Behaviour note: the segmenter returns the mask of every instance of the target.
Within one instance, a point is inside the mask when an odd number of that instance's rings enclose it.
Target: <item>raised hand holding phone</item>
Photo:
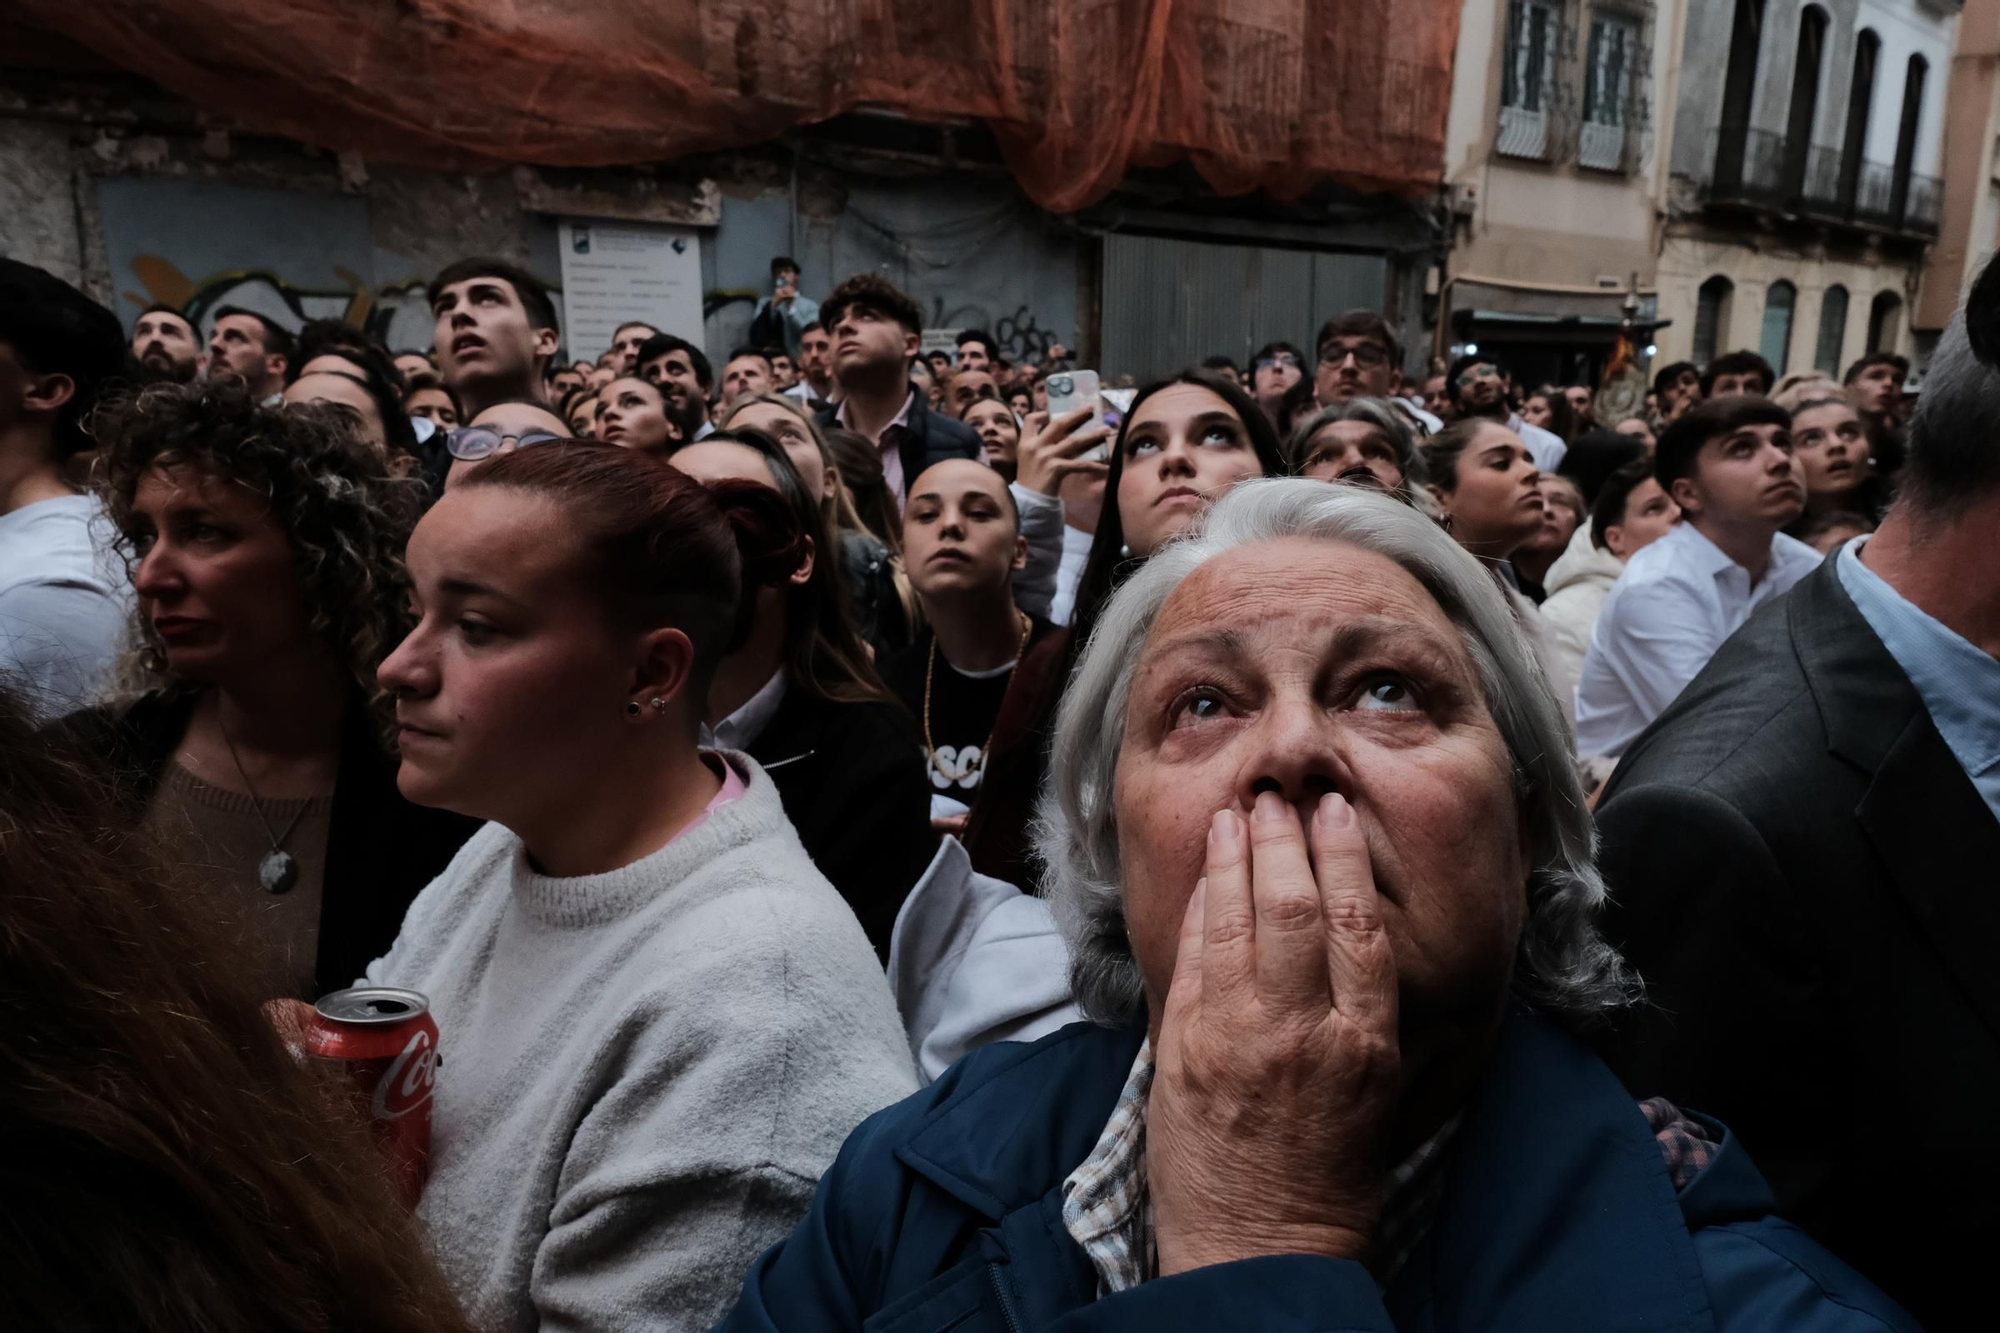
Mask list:
[[[1024,422],[1022,438],[1017,451],[1016,480],[1024,488],[1044,495],[1056,495],[1064,478],[1077,473],[1108,473],[1108,448],[1109,428],[1102,423],[1101,406],[1081,405],[1061,414],[1052,411],[1030,413]]]

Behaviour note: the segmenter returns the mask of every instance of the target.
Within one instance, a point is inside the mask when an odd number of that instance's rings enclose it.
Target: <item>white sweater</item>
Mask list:
[[[368,968],[368,981],[425,992],[441,1030],[430,1177],[416,1215],[479,1328],[707,1329],[731,1308],[752,1260],[793,1228],[846,1136],[867,1115],[915,1090],[917,1080],[886,979],[854,915],[806,856],[768,776],[745,755],[730,755],[747,782],[745,793],[651,856],[610,874],[557,880],[534,872],[516,835],[489,823],[414,902],[391,951]]]

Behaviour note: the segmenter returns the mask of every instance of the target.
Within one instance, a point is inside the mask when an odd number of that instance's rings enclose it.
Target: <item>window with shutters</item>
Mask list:
[[[1692,359],[1699,365],[1706,366],[1717,354],[1720,343],[1727,331],[1730,302],[1734,284],[1725,276],[1715,275],[1704,282],[1699,289],[1693,335]]]
[[[1768,289],[1760,341],[1760,353],[1781,378],[1787,371],[1796,299],[1796,286],[1792,283],[1782,279],[1772,283]]]
[[[1823,295],[1813,364],[1818,369],[1837,379],[1840,374],[1840,365],[1849,306],[1849,292],[1843,285],[1833,285]]]
[[[1555,140],[1552,130],[1556,66],[1561,36],[1561,6],[1558,0],[1507,0],[1500,113],[1496,150],[1503,155],[1541,160],[1549,160]]]
[[[1578,161],[1584,167],[1608,171],[1629,171],[1633,166],[1632,143],[1633,98],[1640,37],[1639,25],[1628,17],[1613,13],[1599,13],[1592,16],[1586,59]]]

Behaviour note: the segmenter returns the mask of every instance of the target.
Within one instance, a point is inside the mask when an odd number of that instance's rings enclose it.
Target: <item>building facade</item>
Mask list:
[[[1649,328],[1656,287],[1660,199],[1675,122],[1685,0],[1471,0],[1462,16],[1447,141],[1447,188],[1453,215],[1453,249],[1439,290],[1436,342],[1441,355],[1471,344],[1496,355],[1522,382],[1595,380],[1614,346],[1629,296],[1636,295]]]
[[[1657,270],[1661,318],[1671,321],[1657,336],[1660,358],[1705,362],[1718,353],[1743,348],[1758,351],[1782,374],[1816,368],[1836,375],[1864,352],[1881,348],[1921,356],[1934,329],[1911,319],[1930,247],[1940,235],[1945,199],[1941,181],[1947,82],[1961,5],[1954,0],[1688,0]]]
[[[1939,241],[1931,248],[1913,323],[1920,337],[1927,331],[1942,330],[1974,274],[1993,254],[2000,237],[2000,0],[1967,0],[1958,26],[1947,95],[1943,149],[1944,207]]]

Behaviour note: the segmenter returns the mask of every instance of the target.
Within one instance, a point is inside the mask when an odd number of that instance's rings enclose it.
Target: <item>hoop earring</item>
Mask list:
[[[625,706],[625,712],[628,717],[638,717],[641,712],[641,706],[635,701],[629,701]]]

